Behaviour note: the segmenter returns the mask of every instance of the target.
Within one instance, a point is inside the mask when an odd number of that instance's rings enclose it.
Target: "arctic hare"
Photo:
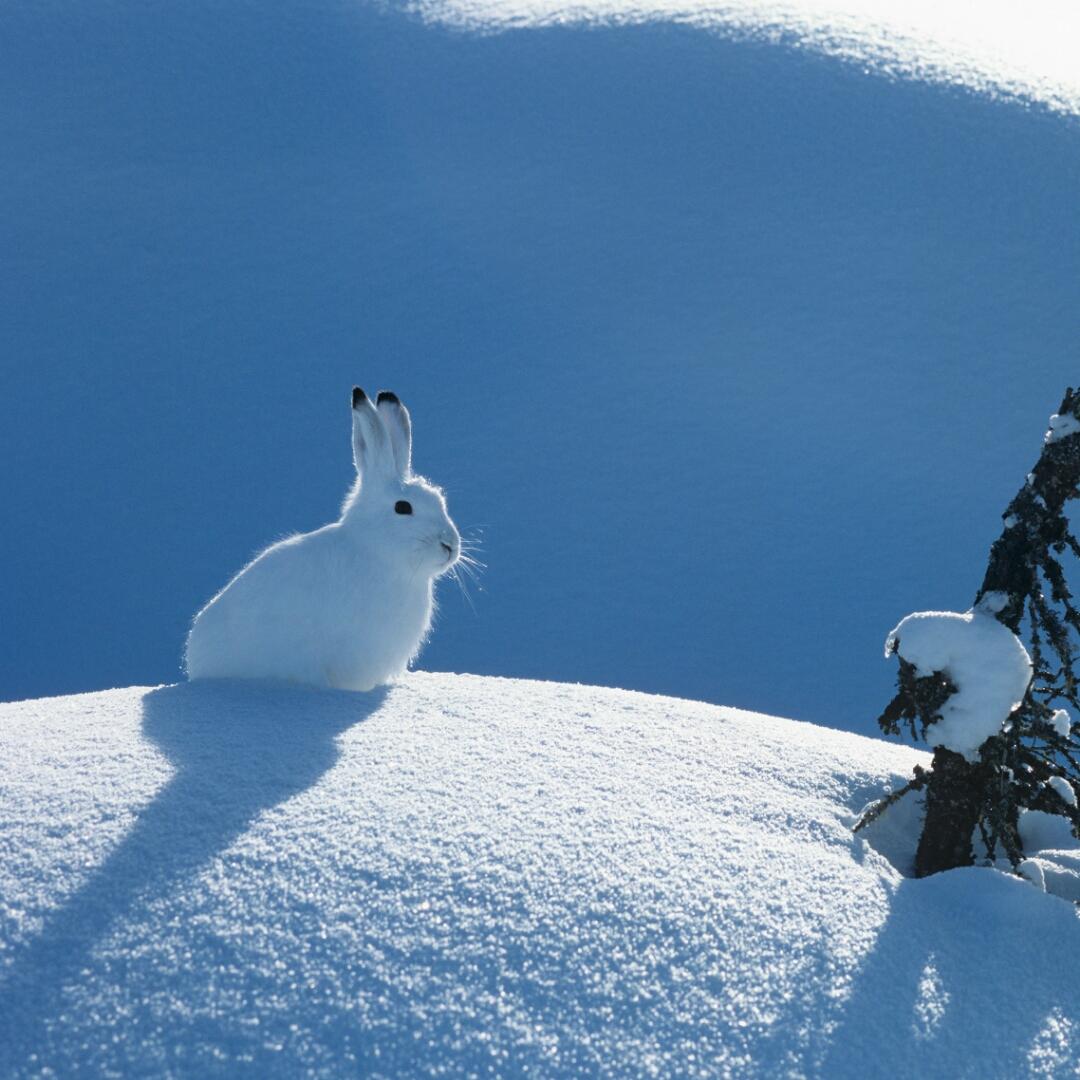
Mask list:
[[[420,649],[431,625],[434,579],[452,568],[461,554],[461,540],[440,490],[411,471],[411,424],[408,412],[394,393],[382,391],[375,404],[356,386],[352,395],[352,444],[358,478],[344,502],[340,520],[310,533],[294,536],[270,546],[249,563],[196,616],[186,641],[185,662],[188,678],[236,677],[282,679],[341,689],[366,690],[398,676]]]

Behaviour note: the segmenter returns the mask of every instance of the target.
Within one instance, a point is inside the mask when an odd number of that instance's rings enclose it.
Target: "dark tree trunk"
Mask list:
[[[916,856],[915,877],[923,877],[952,868],[972,865],[974,861],[971,839],[979,819],[981,786],[979,766],[971,764],[960,754],[939,746],[935,748],[932,767],[926,787],[926,817]]]

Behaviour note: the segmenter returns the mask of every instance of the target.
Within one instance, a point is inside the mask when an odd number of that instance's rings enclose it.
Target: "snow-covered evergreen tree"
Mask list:
[[[962,614],[922,611],[903,620],[886,639],[886,654],[899,658],[898,691],[877,722],[887,734],[899,734],[905,726],[913,739],[925,739],[934,749],[930,770],[917,766],[909,783],[868,808],[856,826],[858,831],[910,791],[926,791],[926,817],[916,856],[917,877],[976,862],[976,846],[992,861],[1003,854],[1016,869],[1025,857],[1018,824],[1022,811],[1035,810],[1066,817],[1080,837],[1080,726],[1062,706],[1072,706],[1080,716],[1074,639],[1080,634],[1080,612],[1074,603],[1062,557],[1080,556],[1080,547],[1066,516],[1067,503],[1080,495],[1080,390],[1069,389],[1050,422],[1040,457],[1003,516],[1004,530],[991,549],[988,566],[971,611]]]

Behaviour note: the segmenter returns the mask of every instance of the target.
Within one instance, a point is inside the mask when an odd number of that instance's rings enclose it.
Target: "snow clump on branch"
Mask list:
[[[940,671],[958,688],[940,708],[940,719],[927,730],[927,741],[933,746],[942,746],[961,754],[971,763],[979,760],[979,749],[986,740],[1000,732],[1005,721],[1023,700],[1032,676],[1032,660],[1019,638],[988,612],[976,609],[963,614],[951,612],[918,612],[907,616],[889,633],[884,650],[887,657],[895,653],[915,667],[920,678]]]
[[[1066,437],[1080,432],[1080,421],[1070,413],[1059,414],[1055,413],[1049,418],[1049,427],[1044,437],[1044,443],[1056,442]]]

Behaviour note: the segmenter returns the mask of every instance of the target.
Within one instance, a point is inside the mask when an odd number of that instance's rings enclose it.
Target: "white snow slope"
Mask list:
[[[1073,906],[996,870],[969,869],[918,881],[905,878],[850,828],[854,813],[886,782],[906,776],[919,754],[904,747],[761,715],[619,690],[417,673],[388,691],[362,695],[223,683],[122,690],[0,706],[0,1075],[352,1076],[590,1075],[887,1077],[914,1066],[921,1076],[1074,1075],[1080,1060],[1080,924]]]
[[[427,20],[475,30],[502,30],[561,25],[635,24],[663,20],[695,26],[728,35],[780,42],[858,64],[867,72],[947,83],[992,95],[997,94],[1035,101],[1061,112],[1080,114],[1080,11],[1068,0],[1042,0],[1022,6],[1002,0],[985,0],[977,5],[964,0],[571,0],[412,0],[405,6]]]

